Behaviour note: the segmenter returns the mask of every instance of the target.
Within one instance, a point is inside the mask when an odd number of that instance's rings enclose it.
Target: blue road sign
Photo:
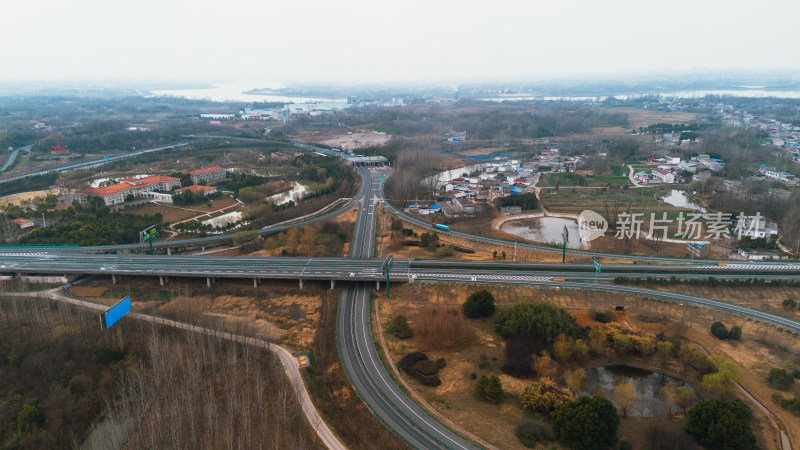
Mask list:
[[[131,304],[130,297],[128,296],[118,302],[100,315],[102,329],[108,329],[121,319],[123,316],[131,310]]]

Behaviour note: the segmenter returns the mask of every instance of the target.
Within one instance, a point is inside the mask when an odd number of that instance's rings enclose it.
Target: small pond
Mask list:
[[[704,214],[708,211],[705,208],[690,201],[686,195],[685,191],[676,190],[672,189],[670,195],[662,197],[662,199],[664,202],[670,205],[694,210],[700,212]]]
[[[266,198],[266,201],[274,204],[279,205],[293,201],[296,203],[304,196],[307,191],[307,187],[295,181],[292,184],[291,189],[273,195]]]
[[[555,217],[543,217],[536,219],[523,219],[507,222],[501,226],[501,230],[528,240],[550,244],[562,244],[562,231],[565,224],[569,232],[567,246],[569,248],[582,248],[578,225],[575,220]]]
[[[236,224],[242,220],[242,212],[235,211],[222,215],[203,221],[202,224],[211,225],[209,226],[216,227],[225,226],[231,224]]]
[[[619,409],[619,404],[614,394],[615,386],[621,382],[632,378],[637,398],[629,408],[628,415],[634,417],[653,417],[667,414],[667,406],[661,399],[661,388],[669,382],[673,382],[677,386],[685,386],[695,389],[693,385],[672,377],[653,371],[621,365],[614,365],[594,368],[586,371],[583,381],[583,389],[580,395],[592,395],[599,394],[605,396]],[[673,406],[673,411],[677,411],[677,406]]]

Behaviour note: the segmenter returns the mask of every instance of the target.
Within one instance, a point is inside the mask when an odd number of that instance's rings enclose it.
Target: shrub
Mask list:
[[[711,325],[711,333],[716,337],[720,339],[728,339],[729,335],[728,329],[720,322],[716,322]]]
[[[778,389],[785,390],[794,383],[794,379],[792,375],[783,369],[777,368],[772,368],[769,373],[767,380],[770,386]]]
[[[499,313],[496,318],[495,325],[499,334],[506,338],[519,334],[524,333],[541,345],[548,346],[552,344],[558,335],[563,334],[570,336],[574,335],[578,328],[574,318],[565,310],[556,306],[544,303],[520,303]]]
[[[439,369],[441,369],[445,368],[447,364],[445,359],[444,358],[440,358],[436,360],[436,364]]]
[[[742,331],[741,327],[737,326],[732,326],[728,333],[728,339],[733,340],[740,340],[742,336]]]
[[[491,316],[495,312],[494,297],[488,290],[484,289],[483,290],[477,291],[468,296],[463,305],[464,315],[470,318],[478,318]]]
[[[424,375],[434,375],[438,373],[439,369],[438,365],[432,360],[426,359],[427,360],[422,360],[418,362],[414,366],[414,368]]]
[[[518,426],[515,431],[516,436],[525,447],[532,448],[536,446],[537,441],[547,441],[552,439],[552,437],[546,428],[532,421],[525,421]]]
[[[544,415],[549,415],[560,406],[574,398],[567,390],[559,388],[553,380],[549,377],[542,377],[525,388],[520,398],[520,402],[524,408],[537,412]]]
[[[754,448],[756,441],[750,427],[751,414],[747,406],[738,400],[726,401],[711,399],[699,403],[688,411],[686,429],[687,433],[696,439],[699,444],[711,449],[747,449]]]
[[[609,323],[615,320],[615,314],[611,311],[606,310],[600,311],[595,312],[594,320],[598,322],[605,323]]]
[[[474,380],[478,378],[478,377],[477,373],[473,372],[470,375],[470,379]]]
[[[19,433],[21,433],[28,429],[30,426],[38,422],[41,417],[41,413],[39,409],[36,405],[24,404],[21,410],[17,416],[17,428]]]
[[[441,380],[435,375],[426,375],[420,372],[415,366],[421,361],[428,360],[428,356],[420,352],[413,352],[403,357],[400,361],[400,365],[403,370],[422,384],[428,386],[438,386],[441,384]]]
[[[488,376],[486,375],[481,375],[476,382],[474,394],[483,399],[495,403],[500,403],[504,397],[504,393],[502,388],[502,384],[499,378],[495,375]]]
[[[407,339],[413,336],[413,333],[409,326],[407,322],[407,318],[403,315],[397,315],[390,321],[387,327],[387,332],[391,334],[400,339]]]
[[[551,422],[555,437],[567,445],[577,449],[599,450],[608,448],[617,441],[617,431],[620,423],[620,419],[614,406],[608,399],[600,396],[589,397],[583,396],[576,401],[563,404],[554,411],[551,416]]]
[[[794,370],[792,373],[793,377],[797,379],[800,379],[800,370]]]
[[[449,246],[445,246],[437,248],[435,253],[437,257],[449,257],[453,256],[454,252],[453,248]]]

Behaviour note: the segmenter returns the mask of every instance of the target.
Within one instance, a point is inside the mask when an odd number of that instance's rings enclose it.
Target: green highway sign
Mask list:
[[[140,242],[147,242],[158,236],[158,229],[156,225],[152,225],[144,230],[140,231]]]
[[[393,255],[389,255],[383,264],[383,273],[388,275],[389,271],[390,272],[393,265]]]
[[[601,273],[601,264],[597,262],[596,258],[593,258],[593,265],[598,275],[599,274]]]

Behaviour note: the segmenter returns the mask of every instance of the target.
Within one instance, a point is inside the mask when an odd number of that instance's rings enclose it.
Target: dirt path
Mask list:
[[[278,345],[259,339],[223,332],[185,323],[132,311],[127,315],[136,319],[198,333],[212,335],[229,341],[247,344],[266,349],[276,354],[283,364],[286,374],[293,386],[306,418],[322,442],[330,449],[345,450],[344,446],[337,438],[321,417],[311,401],[299,370],[299,361],[286,349]],[[103,310],[108,309],[105,305],[63,296],[58,288],[46,291],[32,292],[9,293],[5,295],[24,297],[41,297],[93,310]]]
[[[742,392],[744,396],[754,404],[766,415],[771,419],[778,429],[779,433],[782,450],[792,450],[791,442],[783,424],[773,413],[740,384],[737,381],[736,386]],[[711,357],[711,354],[703,345],[698,342],[690,340],[704,352]]]

